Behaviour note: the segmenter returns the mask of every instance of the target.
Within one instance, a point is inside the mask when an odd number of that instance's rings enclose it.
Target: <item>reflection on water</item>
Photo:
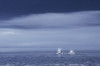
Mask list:
[[[58,55],[54,52],[12,52],[0,53],[0,66],[100,66],[100,55],[99,51],[97,52],[96,50],[95,52],[87,51],[89,52],[85,51],[76,51],[76,54],[74,55],[62,54],[64,55]]]

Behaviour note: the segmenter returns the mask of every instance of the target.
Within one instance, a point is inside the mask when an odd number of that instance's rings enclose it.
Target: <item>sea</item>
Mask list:
[[[75,54],[73,55],[69,55],[67,50],[64,50],[65,53],[60,55],[55,53],[57,52],[55,51],[26,51],[10,52],[0,52],[0,66],[100,66],[100,51],[98,50],[75,50]]]

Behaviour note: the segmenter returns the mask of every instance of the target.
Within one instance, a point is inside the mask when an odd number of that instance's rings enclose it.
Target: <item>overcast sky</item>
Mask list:
[[[51,50],[52,49],[62,48],[65,49],[70,50],[68,49],[86,50],[100,50],[99,45],[100,47],[100,7],[99,9],[100,3],[99,5],[100,1],[98,0],[80,0],[74,1],[76,0],[47,0],[29,0],[31,1],[25,0],[13,0],[8,1],[0,0],[1,5],[0,8],[0,51],[10,51],[14,50],[18,51],[29,50],[37,50],[46,49],[47,51],[47,48]],[[69,2],[70,4],[67,3]],[[85,4],[87,5],[84,5]]]

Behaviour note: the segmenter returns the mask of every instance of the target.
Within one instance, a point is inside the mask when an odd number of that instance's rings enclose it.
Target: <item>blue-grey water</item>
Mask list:
[[[100,51],[96,51],[95,49],[95,51],[91,50],[92,51],[85,51],[87,50],[83,51],[82,50],[80,51],[74,51],[77,53],[74,55],[67,55],[69,54],[58,55],[57,56],[56,51],[28,51],[24,52],[26,51],[22,52],[0,52],[0,66],[100,66]],[[68,53],[68,51],[63,51],[66,53]]]

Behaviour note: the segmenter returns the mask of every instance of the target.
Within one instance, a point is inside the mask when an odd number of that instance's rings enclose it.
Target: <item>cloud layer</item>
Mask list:
[[[65,13],[53,13],[37,14],[33,14],[25,16],[15,17],[9,20],[5,20],[0,22],[0,49],[1,51],[18,50],[18,51],[25,50],[32,50],[36,49],[40,50],[44,48],[52,49],[53,48],[58,48],[73,49],[81,49],[96,50],[100,50],[99,45],[100,47],[100,18],[99,20],[100,15],[100,11],[83,11],[83,12]],[[32,30],[27,30],[30,29]],[[48,28],[50,29],[47,29]],[[9,50],[6,50],[7,49]]]
[[[98,50],[100,45],[99,46],[100,40],[99,42],[100,36],[100,27],[82,27],[84,28],[70,29],[48,29],[50,30],[46,29],[30,30],[21,30],[15,29],[17,30],[13,29],[6,29],[0,30],[0,48],[24,48],[26,51],[26,48],[33,48],[34,51],[34,48],[39,50],[40,48],[40,50],[44,48],[49,48],[47,49],[52,48],[50,49],[55,48],[59,48],[57,47],[68,49],[79,49],[77,50],[81,49],[81,50],[85,49],[94,50]]]
[[[0,27],[3,28],[11,28],[26,29],[34,29],[49,28],[71,28],[75,27],[88,26],[99,26],[100,24],[100,18],[99,20],[100,16],[100,11],[83,11],[81,12],[67,13],[52,13],[38,14],[33,14],[25,16],[15,17],[9,20],[5,20],[0,22]]]

